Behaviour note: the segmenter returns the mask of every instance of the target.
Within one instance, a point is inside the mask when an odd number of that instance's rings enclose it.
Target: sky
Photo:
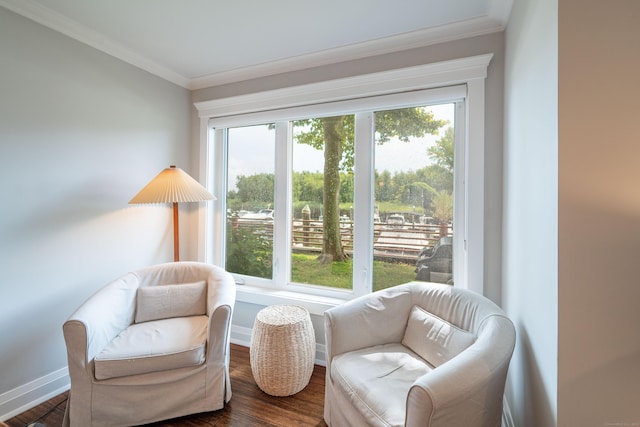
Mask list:
[[[229,188],[234,190],[237,176],[242,175],[248,176],[258,173],[274,173],[274,130],[268,130],[265,125],[230,129],[228,157]],[[435,143],[442,135],[429,135],[423,138],[417,138],[408,143],[394,140],[376,146],[375,157],[375,168],[379,171],[387,170],[393,172],[421,169],[431,163],[427,154],[427,148]],[[323,168],[323,152],[307,145],[301,144],[294,144],[294,163],[296,171],[306,170],[312,172],[321,172]],[[453,126],[454,109],[452,103],[430,107],[436,119],[445,119]],[[446,125],[442,130],[441,134],[445,131]]]

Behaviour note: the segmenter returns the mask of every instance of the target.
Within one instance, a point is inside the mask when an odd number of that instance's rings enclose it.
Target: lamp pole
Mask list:
[[[179,262],[179,232],[178,203],[173,201],[173,227],[174,249],[174,262]]]

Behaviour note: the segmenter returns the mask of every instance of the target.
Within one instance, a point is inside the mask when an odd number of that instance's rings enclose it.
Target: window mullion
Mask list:
[[[467,202],[468,194],[467,176],[466,137],[465,115],[466,109],[464,101],[457,101],[455,109],[454,176],[454,214],[453,223],[455,226],[453,245],[454,254],[453,259],[453,273],[454,281],[458,286],[467,283],[467,251],[468,235],[467,226],[468,206]]]
[[[290,191],[292,183],[291,161],[292,153],[292,131],[290,122],[283,121],[275,123],[275,175],[274,179],[275,193],[274,207],[273,260],[273,282],[276,287],[284,287],[289,280],[291,269],[291,250],[290,246],[291,238],[291,229],[290,225],[292,220]]]
[[[213,249],[211,257],[211,262],[224,268],[226,254],[225,243],[225,239],[220,236],[226,236],[226,217],[223,212],[226,212],[227,176],[227,160],[228,146],[227,129],[220,129],[216,128],[211,130],[212,136],[212,156],[214,160],[214,166],[211,172],[213,192],[216,196],[216,200],[213,203],[213,212],[215,213],[213,217],[213,236],[219,236],[213,240]]]
[[[353,260],[353,288],[354,296],[359,296],[371,292],[372,285],[373,219],[374,211],[373,207],[374,199],[373,191],[374,151],[374,113],[368,112],[355,114],[355,132],[354,151],[355,155],[354,170],[354,185],[355,189],[354,200],[354,224],[353,237],[354,241]]]
[[[485,94],[484,79],[474,79],[467,83],[468,95],[466,99],[465,142],[465,156],[466,202],[466,210],[468,214],[465,219],[466,233],[465,271],[467,279],[461,285],[481,294],[484,293],[484,152],[484,125],[485,121],[484,112]]]

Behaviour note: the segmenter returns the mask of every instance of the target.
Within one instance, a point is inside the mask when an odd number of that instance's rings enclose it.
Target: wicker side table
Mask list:
[[[250,352],[250,362],[253,376],[259,388],[266,393],[273,396],[288,396],[297,393],[306,387],[313,372],[315,352],[315,336],[309,313],[302,307],[287,305],[275,305],[264,308],[257,314],[252,334]]]

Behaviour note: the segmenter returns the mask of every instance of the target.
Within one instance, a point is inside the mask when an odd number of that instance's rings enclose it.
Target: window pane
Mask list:
[[[273,126],[265,125],[228,128],[228,175],[226,245],[226,269],[233,273],[271,279],[273,261],[273,224],[275,153],[275,133]]]
[[[375,177],[374,250],[373,289],[377,290],[414,280],[420,280],[453,284],[452,269],[453,203],[454,103],[434,106],[410,108],[377,112],[375,122]]]
[[[354,115],[339,116],[298,121],[293,122],[293,146],[292,161],[293,183],[291,191],[292,201],[292,282],[348,289],[352,288],[352,267],[351,256],[353,245],[352,223],[353,203],[353,137]]]

